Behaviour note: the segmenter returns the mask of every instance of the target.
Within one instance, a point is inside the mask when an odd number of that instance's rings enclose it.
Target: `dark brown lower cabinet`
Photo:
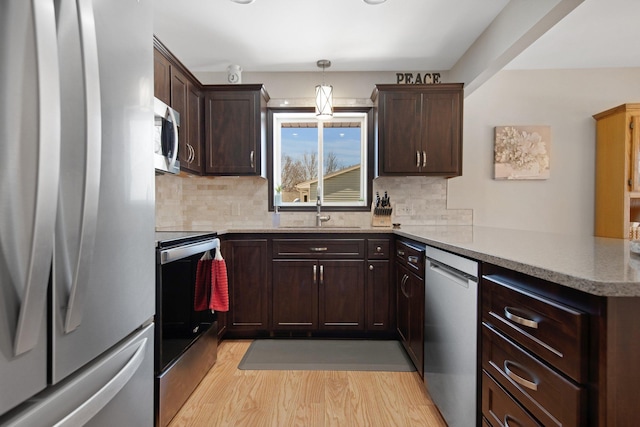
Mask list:
[[[226,315],[226,326],[229,331],[266,331],[268,327],[268,297],[267,240],[259,240],[230,240],[224,242],[223,253],[226,261],[229,284],[229,311]]]
[[[393,301],[390,283],[391,279],[390,262],[387,260],[369,260],[367,263],[366,296],[367,312],[366,319],[366,327],[367,331],[389,331],[392,326],[393,312]]]
[[[273,260],[273,328],[283,330],[364,330],[364,260],[326,260]]]
[[[397,318],[397,329],[401,339],[401,342],[422,377],[424,368],[424,297],[425,299],[424,279],[418,276],[410,270],[404,265],[396,262]]]

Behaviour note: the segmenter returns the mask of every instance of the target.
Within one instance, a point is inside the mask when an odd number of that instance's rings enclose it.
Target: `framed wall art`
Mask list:
[[[494,180],[541,180],[548,179],[550,174],[550,143],[551,131],[550,126],[499,126],[495,127],[494,164]]]

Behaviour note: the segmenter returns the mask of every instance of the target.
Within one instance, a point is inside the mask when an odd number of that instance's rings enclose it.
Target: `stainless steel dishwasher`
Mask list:
[[[474,261],[427,245],[426,249],[425,276],[424,379],[428,392],[438,407],[449,427],[473,427],[477,425],[477,309],[478,287],[478,263]]]

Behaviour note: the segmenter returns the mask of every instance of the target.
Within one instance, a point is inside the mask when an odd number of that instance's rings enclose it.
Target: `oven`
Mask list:
[[[156,386],[156,426],[166,426],[216,361],[217,351],[217,315],[208,310],[202,311],[194,311],[194,302],[198,261],[208,252],[212,258],[221,243],[214,233],[156,232],[156,339],[155,364]]]

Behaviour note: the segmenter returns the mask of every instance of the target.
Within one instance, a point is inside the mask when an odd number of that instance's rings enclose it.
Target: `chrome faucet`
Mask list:
[[[325,222],[330,220],[330,216],[329,215],[323,216],[321,214],[321,205],[322,207],[320,195],[318,195],[316,204],[317,208],[316,219],[316,227],[320,227],[322,226],[322,222]]]

